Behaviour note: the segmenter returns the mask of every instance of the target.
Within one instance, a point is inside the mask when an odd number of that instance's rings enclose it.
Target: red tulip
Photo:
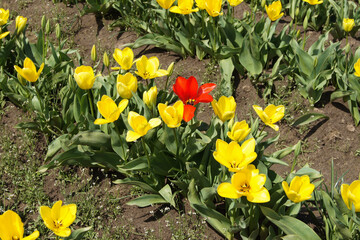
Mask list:
[[[196,78],[192,76],[187,79],[183,77],[179,76],[176,80],[175,84],[173,86],[173,90],[176,95],[181,99],[184,104],[184,109],[183,120],[187,122],[191,120],[194,116],[195,111],[196,109],[195,105],[201,102],[207,103],[213,101],[213,97],[209,94],[217,85],[213,83],[202,84],[199,88]]]

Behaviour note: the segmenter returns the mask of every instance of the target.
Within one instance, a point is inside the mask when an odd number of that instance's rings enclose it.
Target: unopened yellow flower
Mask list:
[[[77,67],[75,70],[74,76],[75,80],[80,88],[84,90],[87,90],[92,88],[95,81],[96,76],[94,74],[93,68],[90,66],[85,66],[84,65]]]
[[[355,212],[360,212],[360,180],[354,180],[350,185],[350,186],[347,184],[342,184],[341,187],[341,195],[344,202],[347,207],[351,210],[354,204]]]
[[[96,45],[93,45],[92,49],[91,50],[91,58],[93,62],[94,60],[94,63],[97,59],[97,54]]]
[[[14,67],[17,72],[26,80],[30,82],[36,82],[38,79],[44,67],[44,63],[41,64],[39,69],[37,72],[36,69],[35,65],[33,62],[30,58],[25,58],[24,63],[24,68],[20,68],[19,66],[15,65]]]
[[[16,23],[17,34],[21,33],[24,29],[25,27],[27,22],[27,18],[21,16],[17,16],[15,21]]]
[[[130,110],[128,117],[128,122],[131,127],[134,131],[129,130],[127,133],[126,140],[128,142],[132,142],[145,135],[149,130],[158,126],[161,124],[161,120],[159,118],[155,118],[151,119],[148,122],[147,119],[143,116],[142,116],[135,112],[131,111]]]
[[[163,8],[165,9],[169,9],[175,1],[176,0],[156,0],[159,5]]]
[[[8,21],[9,15],[9,10],[6,10],[2,8],[0,8],[0,26],[1,26],[5,25]]]
[[[251,130],[245,120],[244,120],[240,122],[236,122],[232,127],[230,132],[227,132],[227,135],[231,140],[239,142],[244,140],[250,132]]]
[[[70,236],[71,232],[69,226],[73,223],[76,218],[77,207],[75,204],[71,204],[62,206],[62,201],[60,200],[54,204],[52,208],[46,207],[48,206],[41,206],[40,209],[40,214],[44,222],[45,226],[55,233],[58,236],[62,237],[66,237]]]
[[[1,34],[0,35],[0,39],[5,38],[10,32],[11,31],[6,31],[8,32],[5,32]]]
[[[161,117],[164,122],[166,123],[169,128],[176,128],[180,126],[183,117],[184,109],[184,105],[182,101],[180,100],[179,100],[172,106],[167,106],[167,104],[162,104],[161,102],[158,106],[158,109]]]
[[[353,28],[355,24],[354,19],[344,18],[343,21],[343,28],[345,32],[350,32]]]
[[[130,99],[132,96],[137,90],[137,78],[132,74],[128,72],[124,75],[120,75],[120,73],[117,77],[117,91],[120,96],[120,97],[128,99]]]
[[[26,237],[23,237],[24,233],[24,231],[23,224],[19,215],[11,210],[7,210],[4,214],[0,215],[0,239],[3,240],[33,240],[38,238],[39,236],[39,232],[35,231],[30,235]]]
[[[105,119],[101,119],[101,118],[95,120],[94,124],[96,124],[100,125],[116,121],[119,117],[121,113],[126,108],[128,104],[128,100],[126,99],[121,100],[118,106],[116,104],[109,96],[105,95],[103,95],[100,101],[97,102],[97,106],[100,113]]]
[[[231,176],[231,183],[225,182],[227,183],[222,183],[218,186],[217,191],[220,196],[227,198],[236,199],[246,195],[248,202],[259,203],[264,203],[270,201],[270,195],[267,189],[263,186],[266,181],[266,174],[259,174],[259,170],[253,165],[250,165]]]
[[[137,70],[135,73],[144,79],[151,79],[168,75],[168,71],[167,70],[159,69],[159,59],[155,56],[148,59],[144,54],[141,58],[136,60],[136,64]]]
[[[231,97],[221,96],[218,101],[214,100],[211,102],[215,115],[219,117],[221,121],[225,122],[226,121],[231,119],[235,116],[236,104],[234,99],[231,95]]]
[[[309,3],[311,5],[315,5],[323,3],[323,1],[315,0],[302,0],[305,2]]]
[[[355,72],[354,75],[358,77],[360,77],[360,57],[354,65]]]
[[[228,2],[230,5],[230,6],[234,7],[242,3],[244,1],[242,0],[228,0]]]
[[[227,167],[230,172],[237,172],[245,168],[249,164],[255,160],[257,156],[255,149],[255,141],[253,137],[245,142],[240,146],[237,142],[233,141],[228,144],[228,143],[220,139],[216,140],[216,150],[213,154],[215,160],[226,167]]]
[[[155,105],[156,105],[157,95],[157,88],[158,87],[154,86],[149,89],[149,90],[144,92],[143,95],[143,99],[144,103],[148,106],[148,108],[152,110]]]
[[[315,185],[310,183],[310,179],[308,175],[304,175],[300,177],[299,176],[295,176],[292,180],[289,187],[288,182],[284,181],[282,182],[282,186],[283,188],[285,193],[289,199],[295,203],[301,202],[310,199],[312,193],[315,188]]]
[[[272,104],[268,106],[267,106],[264,111],[260,106],[254,105],[253,104],[253,109],[255,110],[257,114],[264,123],[272,128],[276,131],[280,130],[279,129],[278,125],[273,124],[277,122],[280,120],[284,117],[285,109],[286,108],[282,105],[276,106]]]
[[[113,57],[120,66],[120,68],[124,70],[128,70],[132,67],[133,63],[134,55],[133,51],[128,47],[127,47],[122,50],[116,48],[114,52]],[[118,68],[111,68],[114,69],[120,69]]]
[[[200,9],[197,8],[193,9],[192,8],[194,4],[194,0],[178,0],[178,6],[174,6],[169,9],[169,11],[174,13],[186,15],[192,13],[192,12],[196,12]]]
[[[219,12],[221,11],[222,0],[206,0],[205,3],[205,9],[210,16],[215,17],[219,16],[224,14]]]
[[[195,0],[196,4],[197,7],[202,10],[205,9],[205,0]]]
[[[267,14],[271,21],[275,21],[283,16],[284,15],[283,11],[281,14],[282,7],[281,0],[274,2],[268,6],[266,5],[265,4],[265,9],[267,13]]]

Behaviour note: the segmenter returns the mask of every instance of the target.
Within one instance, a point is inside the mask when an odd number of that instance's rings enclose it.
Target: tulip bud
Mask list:
[[[300,33],[301,35],[300,30],[301,29],[299,29],[296,34],[296,39],[299,39],[300,37]]]
[[[96,47],[94,44],[91,50],[91,57],[92,61],[96,62],[97,58],[97,54]]]
[[[350,50],[351,50],[350,45],[348,42],[345,47],[345,53],[348,54],[349,54]]]
[[[300,12],[299,8],[296,8],[295,12],[295,16],[296,18],[299,14],[299,10]]]
[[[57,39],[60,40],[61,36],[61,32],[60,25],[57,23],[55,27],[55,31]]]
[[[314,69],[316,67],[318,62],[318,58],[316,57],[315,57],[313,65]]]
[[[45,30],[46,22],[46,18],[44,14],[41,20],[41,28],[44,32]]]
[[[168,78],[169,77],[172,75],[174,67],[174,62],[172,62],[167,69],[168,74]]]
[[[261,7],[264,8],[265,8],[266,2],[266,0],[262,0],[261,3]]]
[[[49,19],[46,23],[45,30],[45,34],[47,34],[47,36],[50,32],[50,23]]]
[[[306,32],[308,25],[308,17],[307,15],[304,19],[303,23],[303,27]]]
[[[109,58],[106,52],[104,52],[103,59],[103,64],[107,67],[109,67],[110,62],[109,64]]]
[[[17,16],[15,21],[16,23],[17,34],[19,34],[25,29],[27,21],[27,18],[21,16]]]
[[[342,25],[345,32],[350,32],[353,28],[355,24],[355,23],[354,19],[344,18],[343,21],[343,25]]]

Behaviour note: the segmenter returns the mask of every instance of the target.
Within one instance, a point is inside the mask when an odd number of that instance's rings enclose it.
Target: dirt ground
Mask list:
[[[322,173],[328,183],[330,179],[331,160],[334,160],[335,172],[338,177],[345,173],[344,181],[348,183],[359,178],[360,166],[359,128],[355,126],[346,104],[340,100],[329,102],[330,95],[333,90],[330,86],[324,95],[320,105],[312,107],[296,92],[286,91],[286,83],[279,83],[276,90],[285,95],[280,102],[286,105],[286,116],[280,125],[280,140],[274,149],[279,149],[296,144],[299,140],[303,141],[302,153],[298,160],[298,168],[306,164]],[[36,32],[39,28],[42,15],[46,14],[47,18],[51,20],[52,26],[57,22],[61,23],[62,30],[68,39],[69,47],[79,49],[86,63],[90,61],[90,52],[93,44],[97,44],[99,57],[105,50],[110,57],[115,48],[122,48],[122,44],[131,43],[138,37],[136,33],[129,31],[124,31],[118,28],[109,31],[108,27],[111,21],[91,14],[80,17],[79,11],[82,7],[66,6],[62,3],[54,5],[50,0],[0,0],[1,6],[6,9],[10,9],[14,16],[19,14],[28,18],[28,32]],[[217,65],[207,60],[200,61],[192,58],[183,59],[173,53],[148,46],[133,50],[136,56],[145,55],[158,57],[163,68],[167,68],[171,62],[175,62],[175,72],[172,78],[171,86],[177,76],[189,77],[194,76],[201,82],[217,82],[221,76]],[[128,218],[130,223],[136,226],[136,231],[143,232],[147,229],[163,227],[166,223],[163,216],[164,215],[176,218],[178,212],[171,210],[162,215],[164,206],[156,206],[142,209],[132,206],[124,205],[128,199],[125,198],[118,203],[124,206],[122,214]],[[249,114],[255,114],[251,106],[255,104],[265,106],[264,100],[260,98],[250,80],[242,76],[238,76],[239,81],[235,83],[235,90],[234,94],[237,104],[236,112],[239,119],[249,120]],[[324,114],[330,118],[324,121],[319,121],[303,127],[291,127],[289,123],[306,112],[315,112]],[[129,186],[115,185],[111,184],[111,179],[104,177],[99,184],[99,195],[104,187],[120,196],[128,196],[130,190]],[[2,120],[0,124],[6,124],[11,130],[18,118],[25,113],[13,107]],[[49,173],[44,190],[54,201],[63,197],[56,192],[56,187],[51,179],[53,173]],[[207,122],[213,114],[210,105],[203,104],[198,117]],[[208,239],[222,239],[208,226],[206,231]],[[293,158],[287,158],[290,167],[275,167],[274,169],[288,174]],[[317,40],[319,33],[309,32],[309,44]],[[244,6],[237,9],[236,15],[241,16],[248,7]],[[350,38],[351,46],[354,50],[359,44],[358,40]],[[170,239],[171,237],[169,232],[164,231],[159,238]],[[270,137],[274,136],[278,133],[266,127]],[[164,83],[160,80],[158,86],[163,87]],[[142,239],[134,235],[130,239]],[[36,37],[33,33],[31,38],[35,41]],[[275,103],[280,100],[270,99]],[[16,129],[13,134],[19,134]],[[111,59],[113,66],[115,61]]]

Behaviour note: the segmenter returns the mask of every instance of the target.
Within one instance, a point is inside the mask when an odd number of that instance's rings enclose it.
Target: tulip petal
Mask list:
[[[151,128],[154,128],[160,125],[161,124],[161,120],[158,118],[153,118],[149,120],[149,124]]]
[[[217,190],[218,194],[222,197],[234,199],[241,197],[242,196],[238,194],[236,188],[230,183],[222,183],[218,186]]]
[[[254,203],[262,203],[269,202],[270,200],[270,195],[267,189],[263,187],[260,191],[256,192],[253,192],[247,196],[247,200]]]
[[[40,209],[40,214],[47,228],[51,229],[49,230],[55,229],[55,228],[54,222],[51,215],[51,209],[49,207],[45,206],[41,206]]]
[[[126,141],[128,142],[132,142],[137,140],[139,138],[143,136],[133,131],[129,130],[127,133],[126,137]]]
[[[38,238],[40,234],[39,235],[39,231],[34,231],[32,234],[22,239],[23,240],[34,240]]]
[[[197,107],[195,107],[191,105],[186,104],[185,106],[184,104],[184,108],[183,119],[185,122],[189,122],[194,116],[196,108]]]
[[[102,125],[108,123],[109,123],[112,121],[105,119],[98,118],[100,119],[96,119],[94,122],[94,124],[98,125]]]

